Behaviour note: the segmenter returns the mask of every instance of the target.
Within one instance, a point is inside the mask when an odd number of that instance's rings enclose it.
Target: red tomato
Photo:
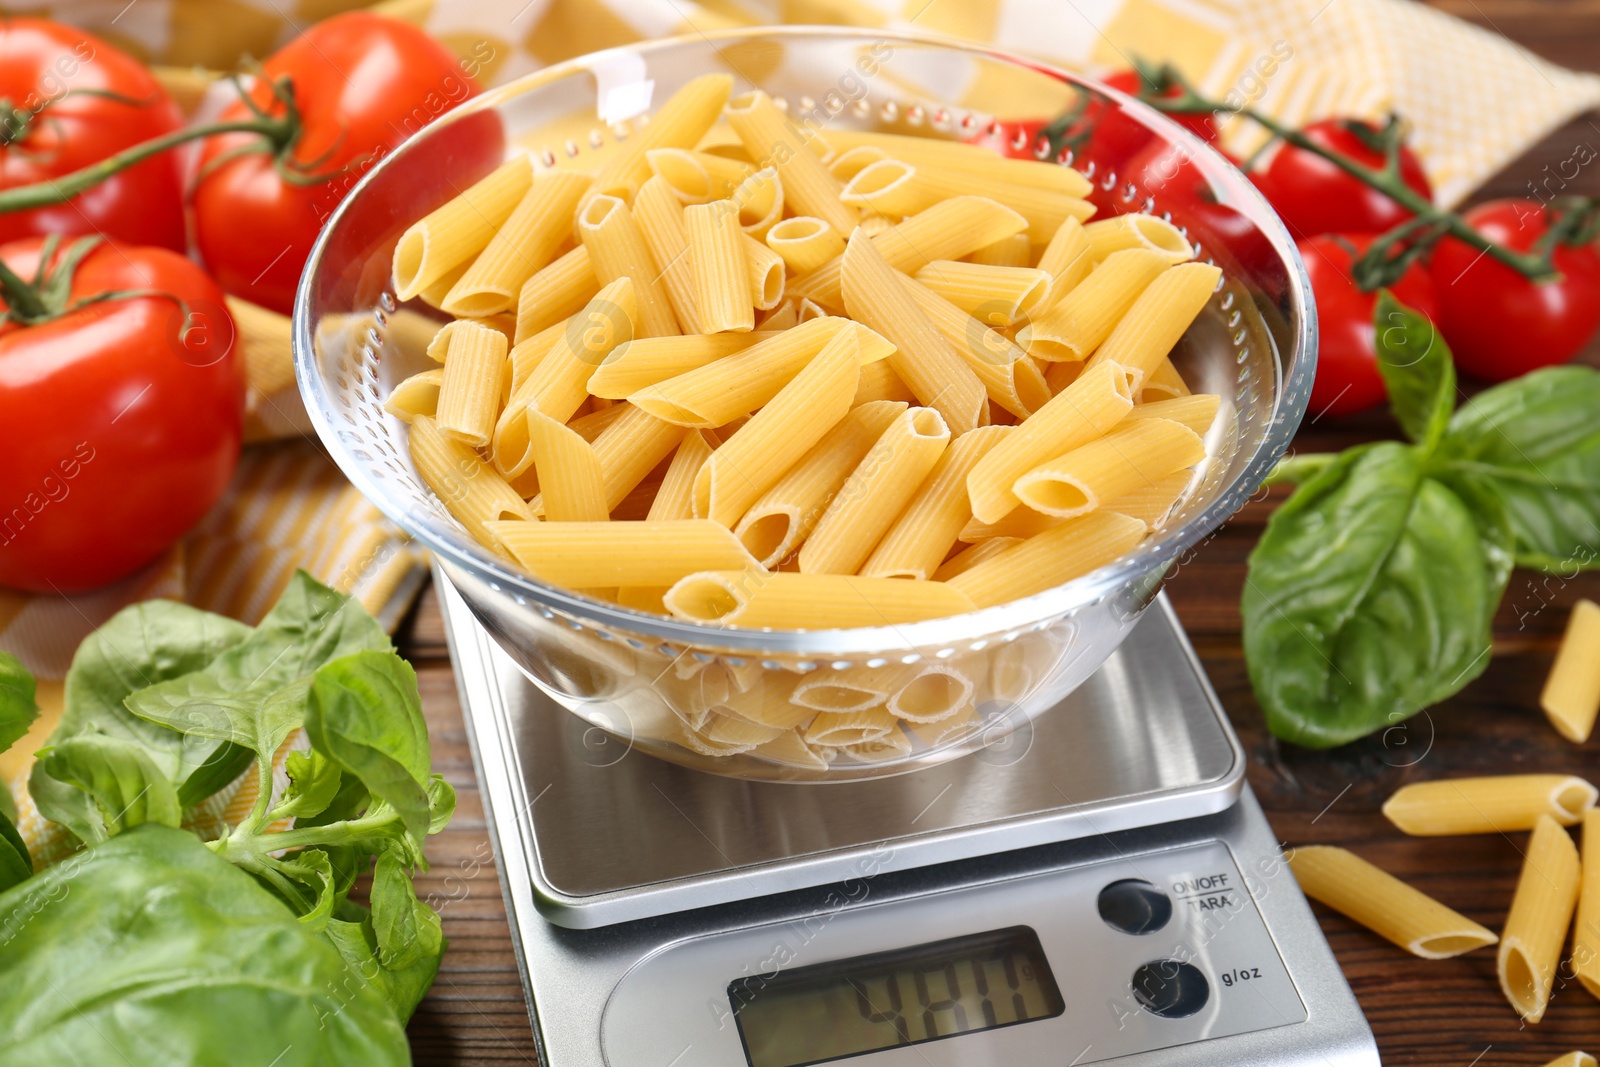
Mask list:
[[[194,198],[197,240],[203,257],[225,290],[284,313],[290,312],[301,270],[322,225],[363,171],[441,113],[478,93],[476,84],[446,48],[411,24],[360,10],[322,21],[264,62],[267,78],[290,77],[304,129],[285,161],[255,151],[218,164],[199,182]],[[255,134],[234,134],[207,139],[201,158],[202,169],[229,151],[254,142]],[[266,85],[257,85],[251,94],[258,105],[276,115],[283,112]],[[225,121],[249,116],[242,100],[222,113]],[[301,172],[285,178],[286,165]]]
[[[0,21],[0,190],[63,176],[140,142],[169,133],[182,125],[182,115],[148,70],[131,57],[85,32],[40,19],[7,17]],[[176,153],[166,152],[137,164],[64,203],[0,216],[0,243],[33,234],[98,234],[132,244],[155,245],[181,251],[185,248],[182,178]]]
[[[1380,233],[1412,217],[1412,213],[1378,190],[1373,189],[1314,153],[1288,145],[1281,146],[1264,169],[1251,175],[1296,238],[1329,233]],[[1367,146],[1351,128],[1352,122],[1332,118],[1307,126],[1302,132],[1316,144],[1373,167],[1383,166],[1383,155]],[[1418,159],[1408,147],[1401,147],[1401,177],[1406,185],[1429,199],[1432,191]],[[1370,130],[1371,125],[1354,123]]]
[[[1376,363],[1374,311],[1378,293],[1359,291],[1349,275],[1354,259],[1372,245],[1373,235],[1322,235],[1297,242],[1309,276],[1318,315],[1318,363],[1308,411],[1314,417],[1324,414],[1339,416],[1356,413],[1384,402],[1387,392]],[[1413,264],[1390,289],[1399,301],[1434,321],[1438,320],[1437,302],[1431,280],[1420,264]]]
[[[1430,266],[1442,313],[1441,328],[1461,370],[1488,381],[1504,381],[1540,367],[1565,362],[1582,349],[1600,326],[1600,255],[1592,245],[1582,247],[1558,246],[1552,260],[1561,280],[1536,283],[1454,238],[1445,238],[1435,248]],[[1468,210],[1463,217],[1478,233],[1515,251],[1526,252],[1549,230],[1549,220],[1541,204],[1530,200],[1511,199],[1487,202]]]
[[[241,368],[232,351],[234,330],[219,287],[190,261],[168,250],[101,242],[78,265],[59,316],[32,326],[15,321],[28,308],[8,286],[6,320],[0,327],[0,536],[0,586],[36,592],[73,592],[115,581],[155,559],[203,517],[227,487],[240,449],[244,384]],[[29,238],[0,247],[0,259],[23,280],[35,277],[43,240]],[[112,298],[72,307],[95,295],[132,290],[161,294]],[[182,334],[187,306],[190,329]]]
[[[1219,134],[1213,113],[1195,114],[1164,113],[1171,119],[1208,143],[1216,144]],[[1135,97],[1141,94],[1142,80],[1137,71],[1129,69],[1117,72],[1103,79],[1104,84]],[[1173,99],[1182,95],[1180,90],[1174,88],[1160,95],[1165,99]]]

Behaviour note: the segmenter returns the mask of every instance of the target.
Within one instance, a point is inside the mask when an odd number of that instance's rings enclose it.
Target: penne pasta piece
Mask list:
[[[595,410],[571,420],[567,425],[592,445],[614,423],[631,410],[628,404],[614,404],[607,408]]]
[[[627,607],[637,611],[660,615],[667,614],[663,600],[666,587],[622,587],[617,590],[616,601],[620,606]]]
[[[882,740],[897,728],[895,720],[882,709],[867,709],[853,712],[819,712],[802,734],[807,744],[834,747],[857,746]]]
[[[614,196],[600,195],[590,200],[578,217],[578,233],[583,245],[589,250],[592,269],[601,282],[608,285],[624,277],[632,279],[638,309],[633,318],[635,336],[671,336],[681,333],[663,286],[657,279],[658,271],[646,245],[642,233],[627,204]]]
[[[1563,1055],[1547,1063],[1544,1067],[1597,1067],[1597,1062],[1594,1056],[1582,1051],[1574,1051]]]
[[[762,239],[784,215],[784,190],[777,171],[769,166],[752,173],[735,191],[732,198],[738,206],[741,226],[752,238]]]
[[[646,154],[649,170],[660,179],[681,204],[702,204],[731,197],[736,189],[756,168],[746,162],[700,151],[680,148],[650,149]]]
[[[754,314],[749,277],[736,209],[731,201],[719,201],[711,204],[687,206],[683,211],[699,327],[702,332],[717,333],[729,331],[748,332],[754,329]]]
[[[884,158],[892,158],[914,164],[929,164],[935,168],[972,172],[1010,183],[1052,191],[1066,197],[1081,198],[1089,195],[1093,187],[1089,179],[1070,167],[1046,161],[1005,158],[982,146],[919,136],[847,129],[829,129],[829,142],[843,155],[856,147],[869,146],[881,150]]]
[[[738,752],[752,751],[762,744],[772,741],[786,731],[779,728],[753,723],[745,719],[717,714],[714,710],[702,731],[703,736],[714,742],[724,745],[735,746]]]
[[[728,102],[725,112],[728,121],[752,157],[764,167],[773,166],[781,183],[785,200],[799,213],[822,218],[843,238],[853,230],[858,219],[858,211],[840,200],[842,185],[807,147],[807,136],[791,123],[764,91],[756,90],[733,98]]]
[[[886,359],[864,365],[861,369],[857,392],[851,403],[852,408],[876,401],[892,400],[910,403],[915,401],[915,396],[896,375]]]
[[[700,467],[714,450],[700,431],[690,430],[678,446],[647,516],[650,521],[663,521],[693,518],[693,486]]]
[[[1053,396],[1063,391],[1081,376],[1084,369],[1084,362],[1046,362],[1045,382]]]
[[[1014,429],[1007,427],[980,427],[955,439],[941,456],[892,527],[885,533],[860,571],[865,576],[922,579],[932,578],[972,515],[966,480],[973,466]]]
[[[440,432],[479,449],[488,445],[508,382],[507,341],[503,333],[462,320],[453,325],[444,366],[435,421]]]
[[[817,526],[801,547],[798,556],[801,574],[856,574],[885,533],[892,527],[914,494],[945,451],[950,439],[950,430],[935,409],[913,406],[896,418],[869,451],[827,507]]]
[[[846,182],[867,165],[890,157],[888,152],[879,147],[868,145],[858,145],[836,154],[827,164],[828,171],[842,182]]]
[[[1183,470],[1159,479],[1147,485],[1102,504],[1102,508],[1139,519],[1154,529],[1162,525],[1185,494],[1193,478],[1191,471]],[[1018,508],[1011,515],[1018,515],[1030,509]],[[1011,516],[1000,521],[1004,524]]]
[[[1140,520],[1109,512],[1096,512],[1069,521],[1026,540],[955,577],[948,584],[969,596],[978,607],[987,607],[1026,597],[1072,580],[1114,560],[1138,544],[1145,537],[1146,527]]]
[[[242,361],[250,391],[265,399],[295,387],[291,318],[237,297],[225,295],[224,302],[237,331],[237,351]],[[387,331],[392,335],[396,329],[392,324]],[[388,320],[393,323],[399,312]]]
[[[531,407],[527,414],[529,449],[539,482],[545,525],[573,522],[607,522],[610,509],[605,500],[602,472],[593,447],[572,429]]]
[[[876,684],[870,674],[884,672],[870,672],[862,670],[844,671],[819,671],[807,676],[795,687],[791,699],[794,704],[816,711],[843,713],[865,710],[883,704],[889,696],[889,690]]]
[[[648,156],[650,150],[664,148],[693,148],[716,123],[732,90],[733,80],[730,74],[712,73],[691,80],[660,105],[648,123],[638,127],[618,147],[616,153],[595,177],[594,193],[629,198],[651,177]]]
[[[990,401],[1012,415],[1024,418],[1044,405],[1052,395],[1044,377],[1021,349],[998,330],[974,317],[914,279],[906,278],[904,284],[913,301],[979,379]]]
[[[815,770],[825,770],[829,765],[828,760],[815,748],[805,741],[801,730],[789,729],[776,738],[753,749],[750,754],[775,762]]]
[[[1547,1007],[1561,953],[1579,894],[1580,864],[1577,850],[1568,834],[1549,815],[1540,815],[1529,838],[1522,871],[1499,944],[1497,969],[1503,994],[1526,1023],[1539,1023]]]
[[[1120,364],[1132,377],[1131,388],[1137,393],[1166,360],[1169,353],[1210,300],[1221,278],[1221,270],[1208,264],[1186,263],[1168,269],[1147,286],[1089,360],[1091,366],[1108,361]]]
[[[1221,397],[1214,394],[1194,394],[1186,396],[1137,404],[1128,415],[1128,420],[1149,419],[1165,419],[1181,423],[1202,437],[1210,430],[1220,407]]]
[[[533,181],[531,162],[527,157],[515,157],[411,226],[401,236],[394,250],[392,272],[396,298],[402,302],[418,296],[425,290],[435,286],[459,268],[463,275],[470,260],[485,248],[516,207]]]
[[[1187,427],[1167,419],[1142,419],[1127,421],[1105,436],[1055,458],[1016,479],[1012,490],[1023,504],[1041,513],[1070,519],[1141,488],[1148,488],[1167,475],[1193,466],[1207,456],[1201,438]]]
[[[1448,959],[1495,943],[1500,939],[1492,932],[1345,849],[1328,846],[1301,846],[1288,851],[1285,858],[1305,895],[1328,906],[1416,956],[1426,959]]]
[[[947,584],[849,576],[747,571],[708,571],[688,576],[673,586],[664,601],[674,616],[692,621],[757,628],[818,629],[883,626],[943,617],[973,610],[969,597]]]
[[[830,502],[873,446],[908,407],[905,402],[873,401],[856,406],[745,512],[735,531],[752,555],[768,568],[773,568],[789,556],[808,538]]]
[[[409,436],[410,455],[419,475],[455,518],[462,523],[472,537],[498,554],[506,552],[485,524],[502,519],[532,519],[526,504],[474,450],[440,432],[431,417],[419,416],[412,420]]]
[[[1027,229],[1027,219],[993,200],[976,195],[947,200],[870,237],[874,247],[895,270],[909,274],[936,259],[957,259],[991,243]],[[842,255],[789,285],[789,293],[831,307],[842,308]]]
[[[957,716],[963,709],[971,707],[975,686],[972,680],[961,671],[945,663],[932,662],[909,665],[892,665],[876,672],[889,692],[884,708],[894,717],[915,724],[935,723]]]
[[[1589,738],[1600,709],[1600,605],[1586,599],[1578,602],[1570,613],[1561,645],[1541,693],[1540,704],[1551,724],[1568,740],[1580,744]]]
[[[995,523],[1020,502],[1011,488],[1017,479],[1042,463],[1106,434],[1133,409],[1127,376],[1116,363],[1107,363],[1086,372],[1042,407],[979,461],[969,476],[968,485],[975,518],[985,522]]]
[[[844,240],[823,219],[807,216],[797,216],[777,222],[768,231],[765,238],[767,246],[779,255],[790,270],[802,275],[815,270],[844,251]]]
[[[1169,358],[1164,358],[1142,383],[1136,402],[1141,405],[1185,397],[1191,395],[1191,391]]]
[[[936,722],[923,724],[902,720],[904,731],[919,741],[929,750],[971,737],[992,720],[989,716],[979,717],[975,707],[970,706]]]
[[[842,275],[843,298],[852,319],[867,325],[896,347],[887,357],[893,370],[924,406],[937,409],[953,433],[960,434],[977,427],[985,417],[986,392],[980,379],[945,337],[938,332],[916,305],[900,275],[887,262],[872,239],[856,233],[848,242]]]
[[[489,524],[491,529],[513,555],[529,572],[548,582],[569,587],[648,586],[669,587],[685,576],[698,571],[752,568],[757,566],[730,530],[708,520],[687,519],[663,522],[544,522],[510,521]]]
[[[693,334],[674,337],[640,338],[614,348],[594,371],[588,382],[588,392],[598,397],[623,400],[646,388],[712,364],[723,358],[748,349],[759,342],[773,340],[779,333],[771,331],[755,331],[747,333]]]
[[[1096,209],[1086,200],[1064,196],[1052,190],[1011,184],[984,172],[942,170],[935,166],[910,164],[893,158],[869,164],[848,181],[838,195],[845,204],[890,215],[911,216],[955,197],[971,195],[991,198],[1021,214],[1028,221],[1027,233],[1033,245],[1045,245],[1067,218],[1088,219]]]
[[[740,691],[736,685],[726,698],[722,710],[737,717],[763,725],[791,730],[804,725],[816,714],[815,710],[793,702],[792,695],[801,677],[780,671],[762,671],[760,677],[746,689]]]
[[[870,237],[874,237],[895,227],[902,219],[869,211],[863,213],[857,229]]]
[[[1091,254],[1089,239],[1081,222],[1075,218],[1067,218],[1057,230],[1041,254],[1036,267],[1052,275],[1052,284],[1042,306],[1051,307],[1086,278],[1092,270],[1095,262]]]
[[[863,762],[884,762],[905,757],[911,753],[913,745],[910,738],[903,730],[895,729],[881,737],[861,743],[840,746],[840,751],[851,758]]]
[[[1022,542],[1023,538],[1001,536],[988,539],[976,544],[971,545],[942,563],[931,575],[932,580],[946,582],[1013,546]]]
[[[559,248],[570,235],[572,217],[579,200],[592,184],[592,177],[577,171],[555,170],[540,173],[506,220],[445,297],[441,309],[457,316],[481,316],[502,312],[512,308],[524,283],[553,260]]]
[[[1581,885],[1573,931],[1572,968],[1577,977],[1593,996],[1600,997],[1600,810],[1590,809],[1584,813],[1582,822]]]
[[[1383,814],[1402,832],[1415,836],[1442,836],[1485,833],[1502,833],[1531,829],[1541,816],[1549,815],[1562,825],[1572,826],[1595,805],[1598,791],[1591,783],[1574,776],[1554,774],[1525,774],[1437,780],[1410,784],[1396,791],[1383,806]]]
[[[631,404],[621,404],[611,409],[621,413],[611,419],[591,442],[602,473],[603,490],[608,510],[614,512],[628,495],[647,478],[654,469],[671,455],[685,436],[685,428],[660,420]]]
[[[589,395],[587,385],[589,379],[610,353],[633,339],[637,314],[636,291],[631,278],[624,276],[605,286],[557,336],[550,349],[529,372],[516,399],[562,424],[570,419]]]
[[[731,529],[755,501],[771,488],[797,460],[845,415],[857,385],[861,347],[856,329],[840,330],[770,401],[708,458],[698,473],[694,488],[694,516],[711,518]]]
[[[417,292],[416,298],[429,307],[442,310],[442,305],[449,292],[470,266],[470,259],[451,268],[436,281]]]
[[[635,197],[632,211],[654,263],[659,266],[661,283],[677,321],[686,334],[704,333],[699,322],[692,262],[689,254],[687,232],[682,206],[661,178],[653,177],[644,183]]]
[[[1026,539],[1058,526],[1067,520],[1054,516],[1046,515],[1024,506],[1013,509],[995,523],[983,523],[975,518],[969,521],[961,530],[958,540],[965,543],[974,544],[1001,537],[1019,539]]]
[[[776,331],[789,329],[799,324],[800,320],[797,302],[789,300],[780,301],[779,306],[758,319],[757,331]]]
[[[777,306],[783,299],[786,283],[785,265],[781,257],[761,241],[741,231],[740,243],[744,256],[750,299],[757,310],[768,310]]]
[[[978,249],[966,257],[969,263],[1009,267],[1029,267],[1032,262],[1032,254],[1031,243],[1025,233],[1018,233]]]
[[[1047,272],[1028,267],[996,266],[947,260],[936,260],[919,269],[913,276],[918,282],[987,326],[1009,326],[1037,312],[1050,288],[1052,278]]]
[[[1031,322],[1027,350],[1029,355],[1051,361],[1082,361],[1092,355],[1129,311],[1138,297],[1170,264],[1160,254],[1144,249],[1125,249],[1113,253],[1046,312]]]
[[[1194,259],[1194,251],[1182,233],[1171,223],[1150,214],[1137,213],[1122,215],[1089,223],[1084,228],[1088,238],[1091,258],[1096,261],[1103,260],[1115,252],[1127,249],[1144,249],[1160,254],[1171,264],[1182,263]]]
[[[443,368],[433,368],[408,377],[395,386],[385,403],[385,410],[405,422],[412,422],[417,416],[435,417],[444,373]]]
[[[517,299],[517,313],[514,342],[518,344],[571,317],[599,292],[601,285],[592,268],[588,247],[579,245],[533,275],[523,284]]]

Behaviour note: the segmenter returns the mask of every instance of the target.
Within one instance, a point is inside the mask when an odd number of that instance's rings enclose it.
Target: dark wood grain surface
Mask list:
[[[1384,798],[1406,781],[1484,773],[1557,772],[1599,775],[1600,739],[1572,747],[1545,724],[1536,702],[1570,606],[1582,597],[1600,598],[1600,572],[1568,582],[1520,571],[1514,575],[1497,622],[1495,658],[1483,676],[1455,698],[1382,735],[1325,754],[1277,747],[1267,735],[1248,683],[1240,646],[1238,604],[1246,558],[1281,493],[1250,505],[1201,547],[1168,583],[1170,595],[1250,755],[1249,779],[1282,842],[1342,844],[1490,928],[1500,929],[1516,881],[1526,835],[1419,839],[1400,836],[1378,812]],[[418,1065],[466,1065],[537,1062],[436,600],[429,590],[400,634],[402,650],[418,667],[438,770],[458,789],[459,807],[450,829],[430,840],[431,872],[418,878],[418,889],[441,909],[450,946],[436,984],[409,1026]],[[1576,1048],[1600,1053],[1600,1004],[1573,981],[1561,982],[1544,1022],[1523,1027],[1497,989],[1492,949],[1451,961],[1416,960],[1329,910],[1316,906],[1324,930],[1372,1026],[1385,1064],[1424,1067],[1537,1065]],[[1593,0],[1442,0],[1445,10],[1510,36],[1531,51],[1573,67],[1600,71],[1600,4]],[[1522,194],[1544,167],[1568,158],[1578,143],[1600,147],[1600,119],[1588,114],[1558,130],[1488,184],[1481,198]],[[1337,423],[1321,419],[1302,428],[1297,451],[1326,451],[1397,432],[1386,416],[1374,415]],[[1600,194],[1599,171],[1580,175],[1581,192]],[[1583,358],[1600,366],[1600,343]]]

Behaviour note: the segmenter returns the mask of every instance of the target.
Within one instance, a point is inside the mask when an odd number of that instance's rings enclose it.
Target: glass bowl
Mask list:
[[[1307,280],[1292,240],[1254,187],[1219,155],[1150,107],[1080,77],[990,50],[908,35],[805,27],[728,32],[644,43],[572,60],[488,92],[439,119],[371,169],[333,214],[308,261],[294,312],[296,370],[308,411],[326,448],[355,486],[431,552],[483,626],[544,692],[589,723],[647,753],[713,773],[760,780],[827,782],[897,774],[956,757],[997,741],[1083,683],[1116,648],[1176,565],[1254,493],[1287,446],[1307,403],[1315,362],[1315,321]],[[390,279],[391,252],[402,230],[514,154],[533,154],[537,165],[591,168],[682,83],[711,70],[732,73],[736,90],[765,89],[803,126],[880,130],[967,141],[1076,168],[1093,182],[1100,217],[1139,210],[1166,215],[1224,275],[1210,304],[1171,355],[1193,390],[1221,394],[1222,412],[1207,439],[1209,455],[1187,500],[1138,548],[1090,574],[1028,598],[954,617],[885,627],[804,631],[724,629],[646,614],[539,582],[480,547],[423,485],[409,460],[405,425],[383,409],[390,387],[430,364],[422,349],[443,318],[420,303],[397,304]],[[746,711],[804,691],[807,705],[846,708],[883,693],[899,693],[898,705],[959,706],[940,723],[908,724],[885,743],[831,751],[762,742]]]

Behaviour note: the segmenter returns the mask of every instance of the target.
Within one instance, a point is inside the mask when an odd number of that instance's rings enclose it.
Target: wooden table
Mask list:
[[[1246,557],[1282,492],[1250,505],[1199,549],[1168,583],[1169,593],[1250,756],[1249,780],[1283,842],[1343,844],[1492,929],[1500,929],[1517,877],[1525,835],[1420,840],[1399,835],[1378,812],[1382,802],[1399,784],[1424,778],[1527,771],[1596,774],[1600,739],[1574,748],[1545,724],[1536,701],[1569,607],[1580,597],[1600,598],[1600,572],[1568,582],[1522,571],[1514,574],[1497,622],[1495,657],[1485,674],[1457,697],[1386,733],[1326,754],[1277,747],[1267,735],[1250,689],[1240,648],[1238,604]],[[399,635],[402,651],[417,667],[434,746],[435,767],[458,789],[459,804],[453,825],[429,842],[432,871],[418,878],[418,891],[440,907],[450,945],[436,984],[409,1026],[417,1064],[536,1063],[529,1022],[459,708],[437,601],[429,590]],[[1374,1030],[1385,1064],[1454,1067],[1541,1064],[1574,1048],[1600,1053],[1600,1005],[1574,981],[1561,982],[1543,1024],[1524,1028],[1498,991],[1492,950],[1449,961],[1419,961],[1321,906],[1316,908],[1326,934]],[[1600,70],[1600,6],[1593,0],[1442,0],[1439,7],[1511,35],[1532,51],[1572,67]],[[1556,132],[1489,184],[1482,197],[1518,195],[1547,165],[1566,160],[1578,143],[1600,147],[1600,126],[1589,115]],[[1333,450],[1398,432],[1385,414],[1337,423],[1322,420],[1303,427],[1295,446],[1301,452]],[[1580,192],[1600,193],[1600,178],[1585,173]],[[1600,366],[1600,343],[1584,358]]]

